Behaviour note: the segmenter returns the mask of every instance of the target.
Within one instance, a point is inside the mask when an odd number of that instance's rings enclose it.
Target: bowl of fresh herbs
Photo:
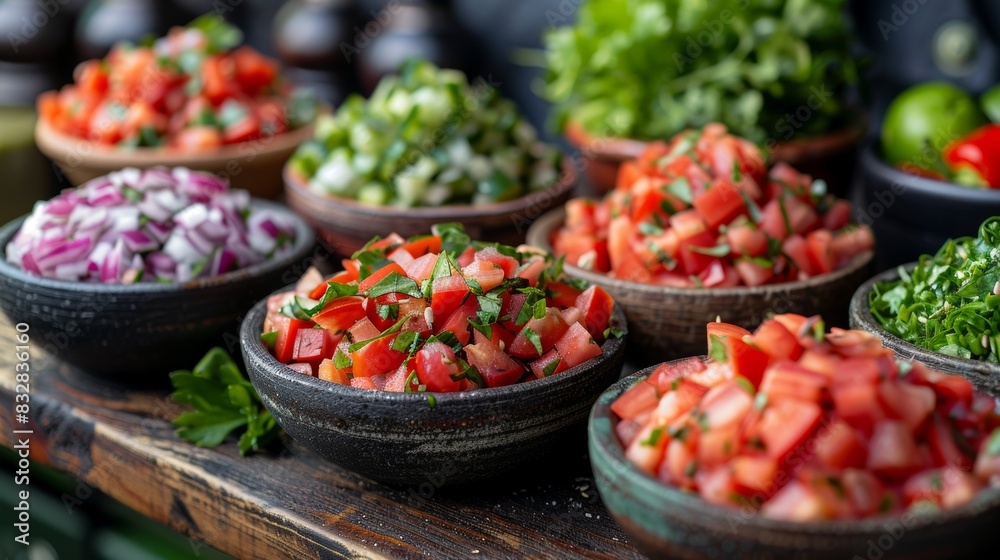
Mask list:
[[[852,327],[867,330],[883,337],[883,344],[905,358],[917,359],[937,369],[963,375],[981,387],[996,390],[1000,385],[1000,217],[991,217],[981,224],[977,237],[964,237],[947,241],[935,255],[924,255],[916,262],[883,272],[861,286],[852,299],[850,313]]]
[[[857,67],[850,51],[851,38],[843,12],[844,0],[758,3],[711,0],[695,3],[673,0],[591,0],[579,7],[576,24],[558,28],[545,35],[546,97],[555,105],[555,124],[590,160],[586,170],[590,180],[600,191],[612,187],[619,162],[635,157],[647,140],[669,137],[685,129],[720,121],[736,134],[765,146],[774,160],[785,161],[806,172],[826,179],[837,192],[847,187],[855,147],[863,135],[863,122],[845,101],[845,94],[856,81]]]

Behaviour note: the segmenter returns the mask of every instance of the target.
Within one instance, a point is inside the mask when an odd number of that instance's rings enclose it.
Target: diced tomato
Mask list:
[[[356,343],[374,338],[380,335],[381,333],[366,316],[360,319],[354,325],[348,329],[348,335],[351,341]]]
[[[545,377],[563,372],[569,368],[556,349],[553,348],[531,363],[530,368],[535,377],[540,379]]]
[[[479,260],[475,261],[463,268],[462,273],[466,278],[475,282],[480,286],[482,292],[487,292],[497,287],[503,282],[505,275],[504,269],[492,262]]]
[[[415,258],[419,258],[426,255],[431,254],[436,258],[437,254],[441,252],[442,244],[442,239],[438,236],[429,235],[411,240],[401,246],[405,249]]]
[[[459,342],[465,345],[469,343],[471,336],[469,319],[474,318],[479,308],[479,304],[476,299],[470,297],[444,321],[439,322],[435,318],[435,328],[437,332],[448,331],[454,333]]]
[[[625,451],[626,457],[638,468],[650,474],[655,474],[658,466],[662,460],[666,447],[670,440],[665,426],[658,425],[654,422],[647,422],[637,433],[635,437]]]
[[[676,213],[671,217],[670,226],[677,234],[679,240],[683,240],[694,237],[707,231],[708,226],[697,210],[692,209]]]
[[[765,284],[774,277],[774,272],[773,267],[764,265],[754,260],[746,258],[740,258],[735,261],[734,266],[739,277],[746,286],[756,286]]]
[[[709,189],[693,199],[693,205],[709,227],[713,229],[729,221],[746,209],[743,196],[739,190],[726,180],[717,179],[710,185]]]
[[[568,368],[574,367],[596,357],[601,355],[601,349],[588,331],[580,323],[574,322],[569,327],[565,334],[555,343],[555,348]]]
[[[671,439],[667,446],[665,456],[658,473],[660,479],[684,489],[691,489],[695,487],[694,475],[698,469],[693,449],[680,439]]]
[[[904,422],[893,420],[883,420],[875,424],[869,444],[869,454],[867,464],[868,469],[883,477],[899,479],[904,478],[912,474],[922,466],[913,435]]]
[[[470,294],[469,287],[464,277],[459,274],[445,277],[436,278],[433,282],[431,296],[431,307],[435,321],[449,317],[464,301]]]
[[[391,252],[387,257],[390,260],[404,267],[404,272],[406,264],[412,263],[415,259],[406,249],[399,247]]]
[[[488,387],[496,387],[513,384],[519,380],[524,373],[524,368],[508,356],[497,346],[488,340],[480,340],[475,344],[465,346],[465,350],[469,364],[477,369]]]
[[[795,399],[819,404],[827,385],[827,378],[811,371],[789,360],[780,360],[770,365],[765,372],[760,387],[760,392],[767,394],[769,399]]]
[[[730,470],[727,466],[722,465],[709,469],[700,467],[694,476],[701,495],[704,500],[710,503],[725,505],[734,505],[733,496],[736,494],[733,476]]]
[[[931,388],[905,383],[899,383],[894,380],[885,380],[878,385],[879,400],[887,414],[892,418],[902,420],[912,432],[916,432],[925,422],[935,408],[935,394]]]
[[[297,362],[305,362],[317,365],[323,360],[333,355],[333,346],[329,346],[331,340],[328,336],[326,330],[313,328],[300,328],[296,335],[293,352],[293,360]]]
[[[376,390],[377,388],[375,384],[370,377],[355,377],[350,380],[350,385],[355,388],[367,390]]]
[[[469,246],[459,255],[456,259],[457,264],[461,267],[465,267],[472,263],[475,257],[476,251],[475,247]]]
[[[768,239],[766,234],[758,229],[750,225],[742,225],[728,228],[726,232],[726,239],[730,246],[732,254],[736,256],[746,256],[755,257],[760,256],[767,252],[768,248]]]
[[[428,342],[416,353],[415,368],[420,382],[426,386],[428,391],[439,392],[451,392],[460,390],[460,384],[455,378],[462,373],[456,357],[451,348],[440,342]]]
[[[381,336],[369,342],[356,351],[350,354],[352,361],[352,371],[355,377],[362,376],[368,377],[382,373],[392,372],[408,357],[406,353],[391,348],[392,344],[395,341],[397,334]]]
[[[828,424],[819,434],[816,440],[815,455],[819,462],[824,466],[837,469],[856,468],[862,468],[866,465],[867,457],[867,451],[865,443],[857,433],[854,428],[842,420],[838,419]]]
[[[739,285],[741,280],[740,276],[734,268],[725,263],[720,259],[714,259],[707,268],[702,271],[699,277],[703,286],[707,288],[716,287],[734,287]]]
[[[272,318],[272,327],[279,332],[275,344],[274,354],[277,360],[286,364],[292,362],[294,354],[295,342],[299,329],[309,329],[310,323],[306,321],[290,318],[283,315],[278,315]]]
[[[609,327],[614,305],[612,298],[604,289],[596,285],[592,285],[579,295],[574,302],[575,307],[581,310],[588,330],[595,340],[602,341],[604,337],[604,331]]]
[[[744,495],[750,495],[767,492],[778,471],[778,463],[772,458],[765,456],[752,456],[744,455],[733,458],[730,463],[737,491]]]
[[[259,95],[264,88],[270,86],[277,75],[277,63],[265,57],[248,46],[243,46],[232,52],[232,58],[235,65],[235,78],[244,92],[251,97]]]
[[[707,249],[716,246],[716,237],[707,231],[702,232],[686,238],[682,238],[679,243],[679,251],[680,263],[687,274],[696,275],[700,273],[711,264],[714,259],[712,256],[699,251],[699,249]]]
[[[650,382],[663,394],[671,389],[674,381],[686,378],[693,374],[700,372],[705,371],[705,364],[701,359],[695,358],[691,358],[675,362],[661,364],[648,378]]]
[[[761,511],[764,516],[775,519],[799,522],[817,521],[828,518],[826,507],[815,490],[797,481],[791,481],[780,490],[765,503]]]
[[[359,296],[344,296],[330,301],[320,312],[313,316],[312,320],[317,324],[335,333],[345,331],[352,327],[360,319],[366,316],[364,305],[364,298]]]
[[[884,507],[884,501],[887,496],[885,489],[877,477],[868,470],[848,468],[843,471],[841,478],[846,494],[856,516],[864,517],[887,511],[889,508]]]
[[[644,175],[644,172],[637,162],[630,160],[626,160],[619,166],[618,173],[616,180],[616,189],[621,190],[628,190],[638,179]]]
[[[939,415],[935,414],[928,432],[929,447],[933,456],[935,465],[942,468],[951,469],[957,468],[967,471],[972,470],[974,457],[970,457],[963,449],[969,449],[969,443],[963,441],[964,445],[960,448],[956,440],[963,437],[951,424],[950,420]]]
[[[926,501],[945,508],[953,508],[970,501],[981,488],[981,484],[966,472],[954,469],[931,469],[916,474],[908,479],[903,486],[903,496],[905,504],[911,505],[917,502]]]
[[[790,332],[780,323],[772,319],[764,321],[755,331],[752,337],[752,342],[754,346],[769,355],[773,361],[784,359],[796,360],[801,356],[803,349],[796,336]]]
[[[405,275],[419,283],[431,277],[435,266],[439,257],[437,254],[429,253],[418,257],[403,266]]]
[[[771,238],[782,241],[794,232],[780,203],[776,197],[767,202],[761,210],[761,220],[758,225],[759,229],[765,233]]]
[[[516,274],[518,278],[522,278],[528,280],[530,286],[536,286],[541,274],[547,267],[546,261],[540,257],[535,256],[531,258],[523,264],[519,268]]]
[[[797,234],[793,234],[783,241],[782,248],[783,253],[791,259],[796,269],[805,277],[809,277],[817,274],[818,270],[810,257],[809,248],[805,238]]]
[[[319,365],[317,378],[327,381],[345,385],[350,385],[350,377],[348,376],[349,368],[340,369],[336,368],[334,360],[328,358],[323,360]]]
[[[358,286],[358,293],[363,294],[376,284],[394,272],[400,275],[406,275],[406,272],[400,264],[394,262],[390,262],[377,270],[373,271],[369,276],[361,281]]]
[[[736,453],[738,442],[738,425],[730,425],[724,427],[714,428],[709,431],[699,434],[697,451],[696,456],[700,467],[710,467],[727,463]]]
[[[837,263],[837,257],[833,252],[831,247],[832,237],[829,231],[825,230],[817,230],[808,234],[806,238],[809,251],[810,261],[819,273],[826,273],[834,270]]]
[[[814,403],[790,399],[767,403],[761,418],[761,439],[769,456],[779,460],[787,455],[813,433],[820,422],[822,411],[819,406]]]
[[[832,252],[838,264],[847,262],[855,256],[873,249],[874,245],[874,237],[872,232],[869,228],[862,226],[851,230],[840,232],[833,236],[830,246]]]
[[[286,364],[288,368],[293,370],[304,375],[311,376],[315,376],[313,364],[307,363],[289,363],[291,364]]]
[[[699,413],[699,423],[706,434],[717,429],[738,426],[750,411],[753,405],[753,396],[736,381],[728,381],[709,390],[702,399],[698,407]]]
[[[558,340],[566,333],[569,327],[563,319],[559,311],[549,306],[543,318],[539,319],[532,317],[524,326],[516,336],[508,351],[511,356],[519,358],[536,358],[553,347]],[[541,347],[540,352],[529,337],[533,338],[537,335],[537,341]]]
[[[475,253],[474,261],[479,261],[492,263],[501,269],[506,277],[514,277],[516,273],[517,269],[520,265],[517,259],[503,254],[493,247],[486,247]]]
[[[610,409],[621,419],[631,419],[646,411],[650,410],[656,407],[660,398],[660,392],[654,384],[644,380],[637,383],[619,397],[611,404]]]
[[[852,217],[852,207],[849,201],[840,199],[833,202],[826,212],[823,216],[823,222],[822,227],[830,231],[837,231],[848,225]]]

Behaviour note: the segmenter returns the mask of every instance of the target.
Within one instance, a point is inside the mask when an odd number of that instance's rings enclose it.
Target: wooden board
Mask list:
[[[528,470],[506,478],[458,488],[438,488],[431,482],[408,488],[387,487],[336,466],[291,441],[274,453],[241,457],[233,441],[215,449],[201,449],[176,438],[169,420],[183,410],[162,391],[131,391],[104,385],[43,354],[43,341],[31,341],[30,422],[15,425],[14,328],[0,318],[0,393],[0,444],[13,447],[14,430],[31,429],[31,459],[80,478],[79,498],[85,500],[92,487],[194,539],[240,558],[282,559],[361,558],[551,558],[556,557],[641,558],[602,506],[592,479],[583,438],[571,442]]]

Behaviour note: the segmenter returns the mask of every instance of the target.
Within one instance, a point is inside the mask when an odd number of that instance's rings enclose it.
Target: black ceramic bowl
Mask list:
[[[898,269],[894,268],[876,275],[858,288],[850,303],[850,327],[874,333],[882,337],[883,346],[891,349],[902,358],[918,360],[935,369],[960,375],[970,380],[979,388],[1000,395],[1000,365],[978,360],[960,358],[925,349],[906,341],[886,331],[870,312],[869,298],[875,284],[899,279]],[[908,270],[912,270],[916,263],[911,263],[903,266]]]
[[[1000,214],[1000,190],[971,188],[908,174],[884,162],[875,143],[869,144],[862,152],[860,160],[860,181],[858,187],[856,213],[859,223],[871,225],[878,243],[878,270],[917,260],[921,254],[935,254],[947,239],[976,235],[980,224],[988,217]]]
[[[315,234],[299,217],[279,204],[255,199],[252,203],[254,208],[264,208],[287,215],[296,225],[296,238],[293,250],[286,256],[212,278],[200,279],[182,284],[139,283],[130,285],[85,283],[43,278],[26,272],[0,258],[0,307],[12,324],[27,323],[33,347],[78,367],[91,376],[130,385],[160,385],[168,383],[166,373],[176,369],[191,368],[211,346],[225,343],[224,335],[234,342],[243,315],[256,301],[301,275],[315,244]],[[4,250],[25,218],[21,217],[0,228],[0,250]]]
[[[267,301],[261,301],[245,316],[240,335],[243,357],[251,380],[266,407],[289,436],[341,466],[383,482],[414,485],[430,482],[438,486],[484,479],[516,468],[542,455],[578,428],[582,435],[587,415],[597,396],[621,375],[624,358],[624,339],[610,339],[602,345],[602,355],[559,374],[546,378],[508,386],[453,393],[435,393],[433,406],[425,394],[365,390],[329,382],[295,372],[276,360],[260,341]],[[624,326],[625,318],[616,306],[612,316],[613,324]]]
[[[769,519],[751,512],[708,503],[695,494],[683,492],[660,482],[632,465],[626,458],[615,431],[618,418],[610,409],[611,403],[626,390],[649,375],[654,368],[649,368],[622,379],[600,396],[591,413],[589,431],[590,456],[598,489],[608,510],[637,546],[650,557],[691,560],[737,558],[745,560],[796,560],[905,559],[938,560],[950,558],[985,558],[998,540],[997,524],[1000,520],[1000,489],[993,488],[982,492],[971,501],[957,508],[933,515],[873,518],[864,520],[798,523]]]

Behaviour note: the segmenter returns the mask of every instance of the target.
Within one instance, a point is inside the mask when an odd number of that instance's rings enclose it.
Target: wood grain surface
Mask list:
[[[433,480],[410,487],[386,487],[330,463],[287,439],[276,451],[242,458],[233,440],[216,449],[201,449],[176,438],[169,420],[183,409],[163,392],[131,391],[93,380],[44,354],[45,340],[31,340],[30,422],[14,425],[14,328],[0,317],[0,444],[12,448],[15,429],[31,429],[31,459],[76,476],[84,483],[187,536],[239,558],[279,559],[364,558],[641,558],[600,502],[587,459],[584,434],[552,451],[548,458],[511,476],[466,486],[439,488]]]

